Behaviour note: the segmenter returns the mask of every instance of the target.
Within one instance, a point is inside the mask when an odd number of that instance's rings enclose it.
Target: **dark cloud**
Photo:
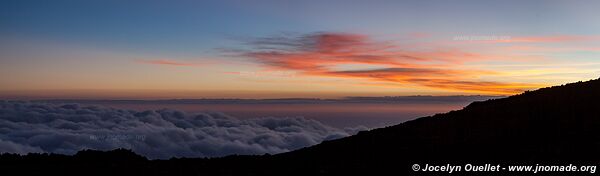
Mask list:
[[[169,109],[160,110],[138,111],[91,106],[81,106],[77,104],[59,104],[3,101],[0,105],[0,152],[20,153],[39,152],[47,152],[67,154],[72,154],[83,149],[90,149],[109,150],[117,148],[129,148],[150,158],[191,157],[208,157],[223,156],[233,154],[256,154],[285,152],[320,143],[325,140],[335,139],[353,134],[366,128],[338,129],[325,125],[317,121],[303,118],[261,118],[241,120],[221,113],[188,113]]]

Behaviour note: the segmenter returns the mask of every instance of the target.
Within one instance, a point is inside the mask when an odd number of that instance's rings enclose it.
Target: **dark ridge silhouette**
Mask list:
[[[219,158],[175,158],[168,160],[148,160],[128,150],[120,149],[106,152],[85,150],[71,156],[51,154],[29,154],[24,156],[13,154],[1,154],[0,159],[0,170],[11,173],[42,174],[58,173],[76,175],[123,175],[128,174],[147,175],[376,175],[393,173],[393,175],[423,175],[424,173],[412,171],[411,166],[416,163],[441,164],[453,163],[528,164],[561,163],[565,164],[588,163],[597,164],[600,158],[600,79],[574,83],[531,91],[510,97],[473,103],[460,110],[417,119],[397,125],[364,132],[345,138],[324,142],[318,145],[276,155],[248,156],[230,156]],[[437,176],[441,173],[430,173]]]

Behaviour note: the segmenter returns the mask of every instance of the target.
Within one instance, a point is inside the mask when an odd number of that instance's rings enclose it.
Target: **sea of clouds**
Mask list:
[[[367,128],[363,127],[341,129],[332,127],[313,120],[300,117],[240,119],[216,112],[190,113],[170,109],[138,111],[97,106],[84,106],[77,104],[58,104],[15,101],[0,101],[0,153],[50,153],[73,154],[82,149],[111,150],[118,148],[126,148],[152,159],[167,159],[173,157],[215,157],[236,154],[260,154],[269,153],[274,154],[293,150],[317,144],[323,141],[335,139],[351,135]]]

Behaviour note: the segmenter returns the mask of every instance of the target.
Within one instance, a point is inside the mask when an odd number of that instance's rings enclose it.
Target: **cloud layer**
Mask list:
[[[129,148],[150,158],[191,157],[208,157],[223,156],[233,154],[252,154],[279,153],[317,144],[325,140],[335,139],[353,134],[364,128],[342,130],[325,125],[317,121],[303,118],[262,118],[241,120],[221,113],[197,113],[193,114],[169,109],[160,110],[138,111],[91,106],[81,106],[77,104],[50,104],[23,102],[0,101],[0,152],[20,153],[39,152],[47,152],[67,154],[72,154],[83,149],[90,149],[109,150],[117,148]]]
[[[506,59],[508,57],[473,53],[451,48],[440,48],[422,51],[400,47],[390,42],[377,42],[364,35],[341,33],[314,33],[303,35],[285,35],[253,39],[246,42],[250,49],[243,51],[236,51],[241,55],[264,65],[269,69],[294,70],[306,75],[366,79],[394,84],[398,86],[417,86],[437,89],[490,94],[513,94],[540,86],[521,83],[482,81],[479,77],[499,74],[492,71],[461,67],[466,62]],[[357,65],[378,67],[374,69],[354,68],[338,69],[349,65]]]

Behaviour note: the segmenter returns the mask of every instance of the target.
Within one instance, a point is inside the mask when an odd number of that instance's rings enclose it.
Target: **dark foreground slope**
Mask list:
[[[354,136],[326,142],[315,146],[277,155],[251,156],[234,156],[210,159],[178,159],[149,161],[125,150],[118,150],[109,152],[83,151],[74,156],[52,155],[1,155],[0,160],[0,169],[4,172],[36,172],[40,173],[63,172],[88,175],[93,174],[136,174],[159,175],[163,174],[174,175],[335,175],[341,174],[352,175],[368,175],[394,172],[401,175],[422,173],[412,171],[411,166],[416,163],[423,165],[427,164],[466,163],[517,164],[556,163],[561,164],[592,163],[597,164],[600,158],[600,79],[537,90],[506,98],[473,103],[462,110],[421,118],[393,126],[360,133]]]

